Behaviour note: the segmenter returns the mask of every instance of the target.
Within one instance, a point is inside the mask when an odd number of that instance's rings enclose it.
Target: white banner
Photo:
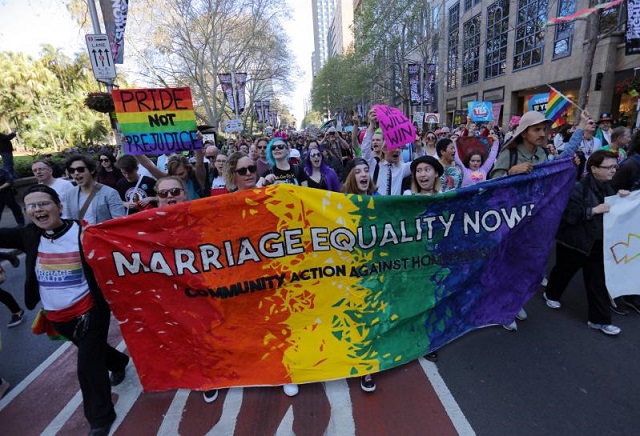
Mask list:
[[[606,283],[610,296],[614,298],[624,295],[640,294],[640,191],[634,191],[627,197],[613,196],[605,198],[605,202],[611,206],[610,212],[604,215],[604,234],[603,238],[604,250],[604,260]]]

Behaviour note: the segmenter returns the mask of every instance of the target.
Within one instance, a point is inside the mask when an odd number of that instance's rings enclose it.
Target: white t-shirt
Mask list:
[[[57,192],[60,199],[65,198],[67,192],[71,190],[74,186],[72,182],[62,178],[56,178],[53,183],[49,186]]]
[[[71,227],[65,234],[53,241],[41,236],[35,268],[42,303],[45,310],[61,310],[70,307],[86,296],[89,292],[89,287],[84,274],[78,245],[80,228],[74,221]]]

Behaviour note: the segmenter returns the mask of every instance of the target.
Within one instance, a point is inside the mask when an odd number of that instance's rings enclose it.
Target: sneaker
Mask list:
[[[423,357],[427,360],[433,362],[437,362],[438,360],[438,356],[437,352],[433,352],[428,354],[427,354]]]
[[[217,389],[211,389],[213,390],[208,390],[202,392],[204,400],[206,403],[210,403],[214,402],[217,398],[219,394],[219,390]]]
[[[523,321],[527,319],[528,317],[526,311],[523,309],[525,308],[521,308],[516,316],[517,319]]]
[[[296,396],[299,392],[299,388],[297,384],[286,384],[284,385],[283,386],[283,390],[286,395],[290,397]]]
[[[374,392],[376,389],[376,385],[371,375],[369,373],[368,375],[362,376],[360,380],[361,388],[364,392]]]
[[[624,307],[626,306],[625,302],[622,298],[618,298],[614,300],[613,301],[610,306],[611,310],[615,313],[624,316],[625,316],[630,312]]]
[[[546,302],[546,304],[549,308],[556,309],[560,309],[561,307],[561,303],[558,301],[549,299],[546,294],[546,293],[547,292],[543,293],[543,297]]]
[[[547,276],[544,276],[541,282],[541,286],[543,287],[547,287],[548,283],[548,279]]]
[[[20,310],[19,312],[12,314],[11,318],[8,324],[8,328],[11,328],[16,326],[20,324],[24,321],[24,310]]]
[[[10,383],[0,378],[0,399],[3,398],[6,393],[10,387]]]
[[[517,331],[517,322],[514,320],[512,323],[504,325],[501,325],[508,331]]]
[[[599,324],[598,324],[590,322],[587,323],[590,328],[602,331],[604,334],[613,336],[618,335],[621,331],[622,330],[618,327],[610,324],[609,325]]]

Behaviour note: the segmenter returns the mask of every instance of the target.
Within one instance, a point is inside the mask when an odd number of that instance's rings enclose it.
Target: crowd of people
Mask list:
[[[85,415],[94,434],[107,434],[115,416],[109,389],[123,380],[129,357],[107,344],[110,310],[85,259],[79,237],[82,227],[153,208],[283,183],[356,195],[436,195],[502,177],[532,172],[535,165],[554,159],[572,158],[576,165],[576,183],[557,235],[557,263],[551,272],[543,296],[550,309],[561,309],[561,297],[570,280],[580,268],[584,274],[588,306],[588,326],[611,336],[621,332],[612,322],[612,311],[623,314],[627,310],[640,311],[636,298],[610,300],[604,280],[602,215],[610,211],[604,197],[618,193],[623,196],[640,187],[640,134],[622,126],[612,128],[609,113],[596,120],[583,110],[578,125],[562,127],[552,138],[549,121],[539,111],[512,118],[507,135],[498,128],[471,122],[452,128],[441,126],[419,132],[414,141],[400,148],[389,148],[373,109],[361,129],[359,116],[354,116],[352,132],[339,132],[334,125],[319,133],[302,132],[265,137],[230,139],[223,143],[207,142],[189,158],[183,154],[158,156],[156,163],[144,156],[117,155],[111,148],[93,154],[72,154],[61,168],[46,154],[32,163],[36,184],[27,189],[24,199],[24,212],[32,223],[27,225],[12,188],[16,176],[7,169],[0,170],[0,213],[6,204],[13,212],[18,227],[0,228],[0,247],[17,249],[26,253],[25,304],[31,311],[42,301],[43,315],[63,336],[78,346],[78,375],[83,397]],[[26,315],[10,293],[0,289],[0,300],[12,313],[9,328],[19,325]],[[481,137],[486,147],[465,152],[459,145],[464,137]],[[361,377],[361,388],[368,393],[376,390],[372,374]],[[287,384],[282,387],[288,397],[298,394],[297,384]],[[212,402],[218,397],[218,390],[203,391],[205,401]],[[17,268],[16,255],[3,254]],[[527,314],[522,308],[516,318],[526,320]],[[437,353],[431,353],[424,357],[435,362]],[[516,320],[504,328],[517,330]],[[7,390],[3,381],[0,391]]]

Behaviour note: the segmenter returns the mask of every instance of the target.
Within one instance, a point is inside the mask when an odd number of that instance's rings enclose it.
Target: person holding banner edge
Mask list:
[[[78,347],[77,364],[77,373],[83,398],[84,414],[91,427],[89,435],[108,435],[116,416],[111,396],[111,387],[120,384],[124,379],[129,357],[109,345],[107,341],[110,318],[110,308],[98,286],[92,270],[85,260],[80,241],[81,228],[77,221],[63,220],[61,216],[63,206],[58,193],[49,186],[38,184],[28,188],[24,197],[25,209],[32,223],[23,228],[0,228],[0,245],[4,248],[18,248],[26,253],[25,304],[32,311],[41,300],[46,313],[46,318],[53,323],[58,332]]]
[[[587,175],[575,185],[564,213],[556,239],[556,264],[552,269],[546,291],[543,296],[548,307],[555,309],[561,309],[560,299],[577,270],[582,269],[588,305],[588,326],[610,336],[618,335],[622,330],[611,323],[611,304],[605,281],[603,250],[603,214],[610,212],[610,206],[605,202],[605,198],[616,194],[616,188],[610,183],[617,169],[617,155],[611,151],[597,150],[591,155],[586,163]],[[624,197],[630,194],[628,190],[618,190],[617,194]]]

